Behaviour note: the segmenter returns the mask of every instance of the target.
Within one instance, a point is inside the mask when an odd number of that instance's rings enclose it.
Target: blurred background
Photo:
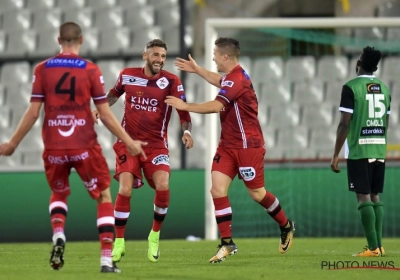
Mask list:
[[[346,193],[346,174],[332,175],[328,167],[335,139],[336,128],[340,118],[338,110],[342,85],[355,76],[355,64],[363,48],[368,45],[378,47],[384,55],[376,75],[388,85],[392,93],[388,156],[390,169],[387,176],[388,206],[395,207],[394,192],[396,187],[400,137],[398,109],[400,104],[398,96],[400,65],[400,27],[375,27],[372,19],[371,26],[363,28],[331,28],[307,29],[285,28],[218,28],[218,35],[236,37],[241,45],[240,62],[252,79],[259,102],[259,119],[262,125],[267,149],[265,161],[267,188],[278,194],[287,212],[303,221],[304,227],[299,236],[362,236],[361,229],[350,229],[357,215],[354,198]],[[75,21],[83,30],[84,41],[81,51],[81,56],[97,63],[102,70],[107,90],[113,86],[120,70],[126,67],[141,67],[144,63],[141,56],[145,44],[155,38],[162,38],[168,45],[167,60],[163,69],[181,76],[188,102],[203,102],[205,83],[194,74],[179,73],[173,65],[174,57],[186,57],[189,52],[200,65],[204,65],[204,54],[206,47],[204,37],[205,19],[212,18],[318,18],[348,17],[395,18],[400,16],[400,0],[243,0],[0,0],[0,143],[10,138],[30,100],[32,72],[37,63],[60,52],[57,42],[58,28],[65,21]],[[179,121],[174,111],[169,127],[169,141],[172,172],[171,183],[198,198],[191,214],[180,212],[175,221],[177,227],[184,222],[200,224],[189,231],[172,236],[179,237],[191,233],[202,236],[204,228],[204,171],[207,128],[202,115],[192,114],[195,147],[188,152],[182,147]],[[34,128],[22,142],[14,156],[0,159],[0,186],[11,191],[18,185],[46,185],[42,172],[42,159],[41,122],[37,122]],[[256,217],[258,207],[252,209],[250,198],[242,202],[246,194],[243,186],[235,181],[231,201],[238,213],[235,217],[237,230],[241,236],[262,236],[275,235],[264,222],[265,212]],[[113,137],[101,123],[95,127],[110,168],[114,169]],[[386,216],[387,233],[394,236],[400,233],[393,213]],[[123,98],[111,108],[118,118],[122,120]],[[316,229],[310,224],[331,220],[326,229]],[[179,191],[180,198],[178,204],[188,198]],[[47,188],[42,186],[41,191],[47,200]],[[118,186],[113,181],[114,193]],[[149,201],[153,193],[147,193]]]

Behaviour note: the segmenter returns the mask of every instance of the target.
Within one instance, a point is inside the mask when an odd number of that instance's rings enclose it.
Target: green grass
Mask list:
[[[362,269],[338,270],[321,270],[321,261],[373,261],[387,262],[392,261],[395,267],[400,267],[400,239],[384,239],[384,246],[388,256],[381,258],[353,258],[351,254],[360,251],[365,244],[365,239],[297,238],[289,252],[283,255],[278,253],[278,239],[236,239],[235,241],[239,249],[238,254],[228,257],[224,262],[217,264],[209,264],[208,260],[216,251],[218,242],[205,241],[191,242],[180,240],[161,240],[161,251],[160,260],[156,263],[152,263],[147,260],[147,241],[131,241],[126,243],[126,255],[118,265],[123,274],[99,274],[99,242],[67,242],[65,257],[65,266],[59,271],[52,271],[49,266],[48,261],[51,243],[38,243],[0,244],[0,279],[45,279],[60,280],[67,279],[78,280],[105,279],[158,280],[212,280],[289,279],[338,279],[342,280],[351,279],[400,279],[400,270]]]

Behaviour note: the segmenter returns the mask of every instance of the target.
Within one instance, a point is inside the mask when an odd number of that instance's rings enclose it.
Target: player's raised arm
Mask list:
[[[175,66],[179,69],[177,70],[185,71],[191,73],[195,73],[202,77],[204,79],[211,84],[217,87],[220,87],[220,81],[222,77],[220,74],[210,71],[198,65],[194,59],[192,58],[190,54],[188,56],[188,60],[181,58],[176,58],[175,62]]]

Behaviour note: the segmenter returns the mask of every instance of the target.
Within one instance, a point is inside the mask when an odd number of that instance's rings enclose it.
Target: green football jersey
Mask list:
[[[345,158],[352,159],[374,158],[379,159],[385,159],[386,155],[387,117],[390,113],[390,93],[385,84],[374,76],[366,75],[361,75],[356,78],[349,81],[343,86],[340,106],[339,111],[352,113],[352,117],[349,130],[345,144]]]

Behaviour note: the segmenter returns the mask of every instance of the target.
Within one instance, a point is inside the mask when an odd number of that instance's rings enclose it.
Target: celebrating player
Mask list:
[[[365,47],[356,65],[356,72],[358,77],[347,82],[342,89],[340,105],[341,118],[337,130],[337,136],[331,163],[331,168],[333,172],[339,173],[338,163],[340,150],[345,142],[345,157],[347,162],[348,184],[349,191],[355,192],[358,202],[358,208],[368,245],[362,252],[352,255],[362,257],[378,257],[386,254],[382,246],[383,206],[378,194],[383,192],[384,182],[386,150],[387,145],[386,141],[390,110],[390,94],[388,88],[378,79],[373,75],[381,58],[381,52],[370,47]]]
[[[68,210],[67,198],[70,193],[69,176],[71,168],[75,168],[91,197],[97,201],[97,224],[101,245],[101,272],[120,272],[112,262],[111,257],[112,241],[114,237],[114,223],[112,199],[109,188],[110,176],[105,159],[102,154],[101,148],[97,141],[90,106],[90,98],[94,101],[96,108],[100,112],[102,121],[110,131],[122,140],[131,155],[145,154],[140,146],[147,143],[132,140],[124,130],[110,110],[104,90],[103,79],[98,66],[78,56],[83,39],[80,26],[72,22],[68,22],[60,25],[58,41],[61,47],[61,53],[42,62],[35,69],[33,79],[31,102],[10,141],[0,145],[0,155],[11,155],[39,117],[40,110],[43,102],[45,114],[42,133],[45,148],[43,156],[47,180],[51,190],[49,210],[53,232],[53,249],[51,253],[50,264],[52,268],[58,270],[63,266],[64,262],[63,258],[66,239],[64,232],[64,227]]]
[[[113,145],[116,156],[116,169],[114,178],[120,182],[119,191],[116,199],[114,213],[116,221],[116,237],[112,254],[113,261],[118,262],[125,253],[125,231],[128,218],[130,214],[130,201],[132,193],[132,188],[138,188],[143,185],[141,172],[142,168],[148,184],[155,190],[153,225],[148,237],[148,259],[152,262],[156,262],[159,258],[159,246],[160,230],[168,210],[170,194],[169,189],[169,182],[170,170],[167,133],[167,129],[172,110],[164,101],[167,96],[174,96],[185,99],[184,89],[180,80],[177,76],[162,69],[166,58],[167,46],[162,40],[156,39],[147,43],[143,53],[144,67],[123,69],[120,73],[114,88],[109,91],[107,96],[110,107],[125,93],[125,106],[122,124],[128,134],[137,139],[148,139],[149,143],[145,150],[148,159],[141,156],[132,157],[127,154],[126,146],[119,140]],[[178,110],[183,132],[182,141],[188,150],[194,145],[191,136],[191,121],[189,113]]]
[[[232,238],[231,228],[232,212],[228,196],[228,189],[232,181],[237,174],[244,182],[251,197],[264,208],[280,227],[281,235],[279,246],[279,252],[286,253],[292,245],[295,226],[294,222],[288,220],[277,198],[264,188],[264,159],[265,151],[262,131],[257,117],[258,111],[257,99],[250,78],[240,65],[238,61],[240,51],[239,42],[232,38],[220,38],[215,41],[214,59],[219,72],[224,72],[224,76],[209,71],[197,65],[194,59],[189,55],[189,60],[178,58],[175,63],[179,70],[186,71],[197,74],[213,85],[220,88],[218,95],[214,100],[199,104],[193,103],[188,104],[176,97],[168,96],[165,103],[181,110],[203,114],[220,113],[221,127],[221,135],[220,142],[214,157],[212,167],[212,182],[211,193],[215,208],[215,215],[221,239],[221,243],[215,256],[210,259],[210,264],[222,261],[229,255],[235,254],[238,250]]]

